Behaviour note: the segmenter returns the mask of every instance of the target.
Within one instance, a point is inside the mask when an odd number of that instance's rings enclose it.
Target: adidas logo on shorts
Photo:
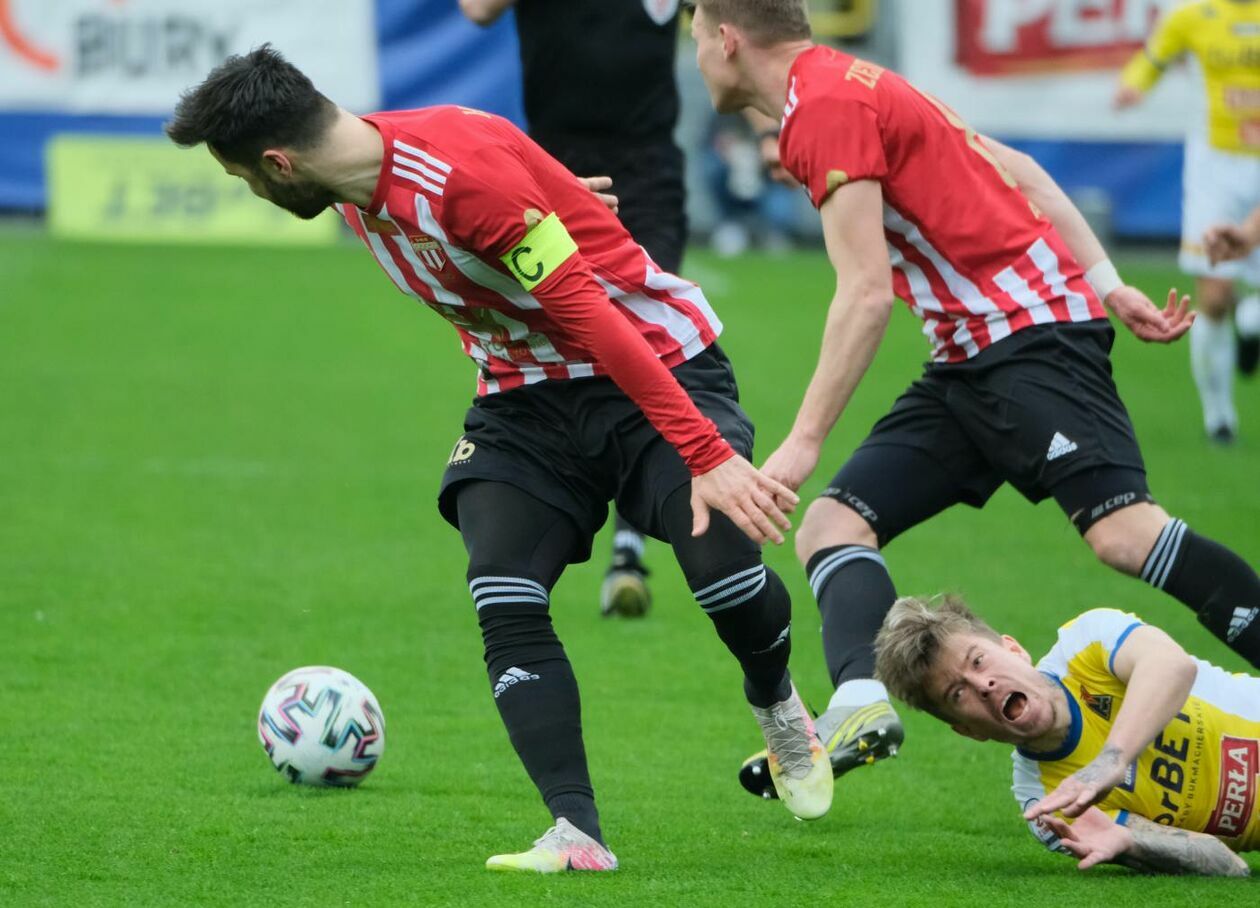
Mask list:
[[[501,674],[493,689],[493,695],[496,700],[512,686],[526,681],[539,680],[540,676],[534,673],[527,672],[516,667],[511,667]]]
[[[1078,444],[1069,439],[1060,432],[1056,431],[1051,441],[1046,457],[1046,461],[1052,461],[1066,455],[1078,450]]]
[[[1234,610],[1226,637],[1227,643],[1233,643],[1236,639],[1253,621],[1260,612],[1260,608],[1248,608],[1239,607]]]

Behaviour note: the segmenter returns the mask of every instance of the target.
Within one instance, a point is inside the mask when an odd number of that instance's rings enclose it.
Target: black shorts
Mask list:
[[[489,480],[511,484],[569,515],[585,538],[578,562],[589,558],[591,539],[606,520],[608,502],[615,499],[619,513],[642,532],[665,539],[660,509],[668,495],[690,482],[691,474],[680,455],[651,425],[635,403],[608,378],[546,381],[476,399],[464,418],[464,432],[453,448],[442,481],[437,504],[443,517],[458,529],[457,493],[461,485],[472,480]],[[733,368],[716,343],[671,371],[699,409],[738,453],[751,460],[754,437],[753,425],[740,406]]]
[[[534,135],[540,145],[579,177],[608,176],[613,179],[612,191],[619,199],[619,218],[632,236],[664,271],[677,273],[681,265],[686,240],[687,224],[685,208],[684,165],[682,153],[669,136],[654,140],[624,140],[567,136]]]
[[[1129,416],[1115,388],[1109,355],[1115,336],[1108,320],[1033,326],[991,346],[969,361],[953,364],[931,363],[874,428],[822,494],[853,507],[872,526],[882,544],[957,502],[980,508],[1003,483],[1009,483],[1033,503],[1054,495],[1081,532],[1111,509],[1150,499],[1142,457]]]

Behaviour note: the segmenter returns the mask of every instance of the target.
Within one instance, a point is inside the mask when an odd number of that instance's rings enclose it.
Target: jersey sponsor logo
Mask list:
[[[1260,740],[1223,736],[1221,744],[1220,769],[1220,780],[1216,806],[1204,831],[1212,835],[1227,837],[1237,837],[1244,832],[1251,817],[1255,799],[1257,774],[1260,769]]]
[[[448,459],[448,465],[451,466],[464,463],[471,459],[474,453],[476,448],[474,443],[461,436],[456,443]]]
[[[1163,790],[1159,806],[1162,810],[1152,820],[1163,825],[1173,825],[1182,809],[1184,802],[1177,799],[1182,798],[1187,776],[1186,763],[1190,748],[1190,737],[1188,733],[1181,737],[1174,737],[1171,722],[1153,741],[1151,747],[1163,756],[1153,759],[1149,771],[1149,780]],[[1191,721],[1189,715],[1179,712],[1173,721],[1189,726]]]
[[[446,260],[440,243],[432,237],[422,233],[408,236],[409,243],[430,270],[439,271],[444,267]]]
[[[680,0],[642,0],[645,10],[652,21],[659,26],[663,26],[671,20],[677,12]]]
[[[1093,712],[1109,722],[1111,718],[1113,697],[1109,695],[1101,695],[1093,694],[1081,684],[1080,691],[1082,702]]]
[[[577,250],[577,246],[556,214],[552,212],[530,229],[520,243],[500,259],[525,290],[531,291],[557,268],[570,258]],[[527,220],[532,209],[525,214]]]

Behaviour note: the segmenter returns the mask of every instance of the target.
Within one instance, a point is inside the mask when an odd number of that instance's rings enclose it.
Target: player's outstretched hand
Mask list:
[[[707,472],[693,478],[691,490],[691,505],[693,513],[693,536],[702,536],[709,528],[710,508],[715,508],[728,516],[746,535],[759,544],[772,541],[780,545],[784,540],[783,532],[792,528],[785,512],[790,513],[800,500],[794,491],[764,475],[743,457],[735,455]]]
[[[761,471],[769,478],[795,491],[807,480],[817,466],[821,452],[821,445],[789,435],[763,464]]]
[[[589,191],[593,193],[609,210],[616,214],[619,209],[619,200],[617,196],[607,191],[612,187],[613,182],[610,176],[594,176],[592,177],[578,177],[579,182]]]
[[[1109,745],[1087,765],[1062,781],[1057,788],[1028,808],[1024,814],[1025,819],[1034,820],[1048,816],[1060,810],[1066,817],[1078,817],[1103,799],[1114,787],[1123,781],[1127,767],[1118,748]]]
[[[1242,226],[1231,224],[1223,224],[1210,227],[1205,233],[1203,242],[1209,261],[1213,265],[1226,261],[1244,258],[1249,254],[1255,243]]]
[[[1074,856],[1079,859],[1078,869],[1086,870],[1100,863],[1114,862],[1119,856],[1129,851],[1134,846],[1134,836],[1126,827],[1115,822],[1107,814],[1095,807],[1091,807],[1072,824],[1053,816],[1045,816],[1039,821],[1059,837],[1062,845]]]
[[[1146,342],[1170,343],[1179,339],[1189,330],[1196,315],[1188,309],[1190,296],[1182,296],[1179,302],[1176,288],[1170,289],[1166,307],[1161,311],[1140,290],[1126,285],[1113,290],[1106,298],[1105,303],[1134,335]]]

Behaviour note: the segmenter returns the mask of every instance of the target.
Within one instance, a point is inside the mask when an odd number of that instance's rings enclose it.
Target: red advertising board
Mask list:
[[[1175,0],[955,0],[958,66],[975,75],[996,76],[1117,68],[1143,44],[1160,12],[1175,4]]]

